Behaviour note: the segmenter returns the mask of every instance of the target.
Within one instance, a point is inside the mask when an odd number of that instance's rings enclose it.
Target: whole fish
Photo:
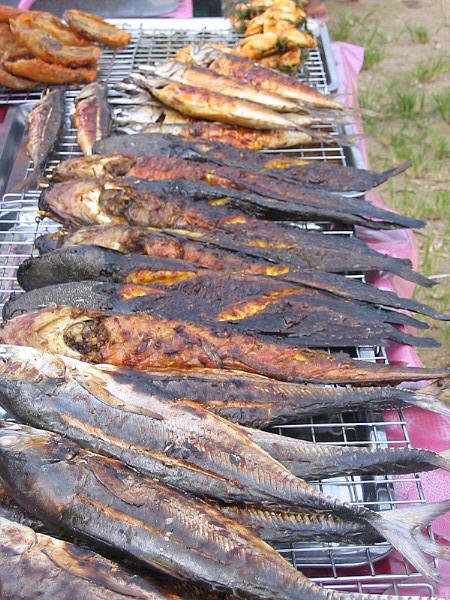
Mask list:
[[[267,459],[269,454],[295,475],[307,480],[346,474],[398,473],[443,468],[450,471],[449,452],[440,454],[426,450],[411,448],[373,448],[321,445],[271,433],[232,425],[193,402],[186,403],[181,397],[173,399],[160,392],[142,376],[94,367],[63,356],[52,356],[34,349],[17,346],[0,346],[0,405],[20,422],[59,433],[90,446],[93,450],[118,458],[137,469],[185,491],[226,501],[273,503],[268,496],[271,486],[255,483],[258,471],[245,473],[246,492],[235,490],[242,477],[220,461],[216,461],[200,423],[201,418],[215,436],[224,436],[223,448],[217,448],[220,454],[230,442],[230,451],[251,464],[259,461],[261,468],[272,468],[275,475],[279,466]],[[196,452],[179,454],[174,447],[186,447],[185,439],[196,446]],[[126,451],[123,444],[132,442],[137,450]],[[258,452],[254,444],[268,453]],[[132,389],[133,401],[128,400]],[[177,419],[185,422],[177,426]]]
[[[76,109],[73,118],[73,122],[77,130],[77,138],[84,155],[91,155],[93,145],[97,139],[99,140],[110,134],[112,124],[110,110],[107,98],[107,90],[105,85],[98,82],[94,82],[84,87],[76,97],[74,101]]]
[[[307,106],[340,110],[345,110],[344,106],[335,100],[322,94],[318,90],[301,83],[298,79],[262,66],[249,59],[225,53],[208,45],[201,47],[194,48],[190,55],[195,63],[208,66],[213,71],[225,76],[245,81],[256,88],[275,93],[283,97],[295,101],[301,106]]]
[[[431,338],[414,336],[398,330],[390,321],[393,313],[354,301],[332,298],[322,292],[308,288],[296,288],[269,278],[216,274],[212,273],[193,285],[174,284],[168,289],[165,285],[159,290],[152,287],[91,282],[73,282],[36,289],[9,301],[4,310],[4,317],[50,306],[62,305],[91,310],[105,310],[126,314],[141,312],[170,319],[179,319],[212,327],[216,331],[249,333],[266,342],[274,342],[297,347],[352,347],[360,345],[381,345],[387,340],[418,346],[438,346],[437,342]],[[396,314],[395,322],[401,320],[402,314]]]
[[[299,105],[295,102],[273,93],[255,89],[252,85],[247,84],[244,80],[239,81],[233,78],[225,77],[209,69],[173,60],[168,60],[160,63],[154,66],[146,65],[141,66],[140,69],[144,74],[148,72],[149,74],[169,79],[176,82],[202,88],[211,89],[225,95],[250,101],[265,106],[270,109],[282,113],[299,112]]]
[[[178,135],[188,140],[204,140],[225,143],[238,148],[243,148],[254,151],[266,149],[278,149],[287,148],[315,143],[312,136],[305,131],[277,129],[273,130],[257,130],[219,123],[199,121],[191,124],[181,123],[152,123],[146,126],[142,131],[148,133],[154,133]]]
[[[253,265],[261,263],[261,258],[306,269],[318,269],[329,272],[352,272],[378,269],[392,272],[399,276],[426,287],[431,287],[436,282],[412,270],[410,261],[382,254],[369,248],[367,244],[352,236],[327,235],[250,217],[242,214],[242,223],[224,223],[224,232],[219,230],[209,231],[193,227],[188,230],[175,230],[123,225],[95,225],[82,227],[74,231],[60,230],[53,234],[45,234],[36,238],[35,245],[41,254],[66,246],[93,244],[122,252],[174,258],[186,260],[196,265],[220,271],[238,270],[251,273]]]
[[[201,276],[210,274],[208,270],[185,260],[130,254],[126,254],[113,250],[91,245],[80,245],[64,247],[46,254],[30,258],[21,263],[17,272],[17,279],[22,288],[27,291],[37,288],[63,283],[89,280],[142,285],[158,284],[172,286],[182,281],[191,280],[195,287],[199,281],[198,294],[203,289],[207,289]],[[312,270],[292,269],[288,266],[262,261],[250,269],[251,274],[271,277],[289,286],[293,285],[327,292],[336,297],[414,311],[441,320],[448,320],[448,315],[442,315],[430,307],[407,298],[402,298],[391,292],[381,290],[365,283],[339,275]],[[387,319],[389,323],[406,324],[418,327],[417,320],[405,315],[397,315],[395,311],[390,311]],[[213,291],[214,287],[210,285],[209,290]]]
[[[147,89],[162,103],[188,116],[218,122],[261,130],[283,129],[290,130],[302,130],[302,126],[278,112],[255,102],[223,94],[211,89],[198,87],[170,81],[150,76],[145,77],[139,76],[138,83]],[[311,138],[315,135],[307,131]],[[135,80],[137,75],[132,75]]]
[[[311,187],[320,186],[320,189],[335,192],[363,192],[384,182],[409,168],[411,162],[407,161],[399,166],[380,173],[364,169],[358,169],[328,162],[310,160],[278,154],[265,154],[244,149],[237,149],[229,144],[199,139],[186,139],[180,135],[156,133],[140,133],[132,136],[114,135],[97,141],[94,145],[94,152],[100,154],[109,154],[117,152],[132,155],[141,155],[180,158],[185,158],[202,162],[209,162],[224,166],[242,168],[255,173],[267,174],[273,177]]]
[[[237,594],[248,594],[257,598],[317,600],[330,598],[327,591],[312,583],[261,540],[213,507],[128,468],[118,461],[87,451],[62,436],[22,425],[3,422],[0,432],[0,474],[6,490],[17,502],[47,523],[63,527],[67,531],[124,551],[142,562],[177,578],[203,582]],[[291,503],[307,497],[316,503],[316,508],[330,509],[347,517],[366,523],[407,556],[409,561],[429,579],[437,579],[437,573],[426,560],[420,546],[423,542],[420,526],[436,511],[435,505],[427,506],[428,510],[397,517],[395,510],[376,513],[362,506],[352,505],[324,495],[298,479],[298,492],[290,495]],[[289,472],[279,487],[287,494]],[[337,593],[334,598],[371,598]],[[441,557],[448,556],[444,548],[435,548]]]
[[[28,116],[28,133],[27,150],[33,164],[33,170],[24,180],[21,185],[22,190],[35,185],[49,154],[53,149],[60,135],[64,122],[65,94],[64,89],[55,89],[50,91],[47,89],[42,92],[41,100],[32,108]]]
[[[373,228],[410,227],[423,227],[424,221],[400,215],[377,207],[363,200],[344,197],[306,188],[300,190],[296,185],[275,180],[274,178],[232,168],[219,166],[209,163],[196,163],[189,160],[114,154],[107,156],[95,156],[69,159],[58,164],[54,172],[55,181],[113,174],[151,181],[182,179],[189,181],[200,181],[211,185],[248,191],[263,197],[274,206],[282,210],[284,202],[288,204],[284,210],[296,209],[303,219],[325,218],[357,224],[366,224]]]
[[[127,315],[77,309],[63,306],[33,311],[13,318],[3,325],[0,331],[0,340],[4,343],[32,346],[46,351],[60,353],[71,357],[98,363],[104,362],[118,366],[130,366],[142,371],[155,368],[194,369],[198,368],[236,370],[259,374],[285,381],[321,383],[382,383],[446,378],[450,375],[447,368],[425,369],[369,363],[351,359],[346,353],[330,354],[325,351],[293,347],[274,342],[266,342],[253,335],[233,332],[179,319],[169,319],[141,312]]]
[[[39,533],[24,525],[0,517],[0,586],[2,597],[6,599],[34,600],[38,598],[45,600],[82,597],[99,600],[181,600],[178,595],[167,594],[148,580],[132,574],[98,554],[65,541]]]

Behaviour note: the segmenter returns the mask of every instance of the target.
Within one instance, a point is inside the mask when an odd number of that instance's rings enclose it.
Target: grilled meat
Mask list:
[[[449,453],[438,454],[427,450],[408,448],[366,448],[321,445],[257,430],[232,426],[196,403],[161,393],[145,375],[94,367],[63,356],[52,356],[34,349],[17,346],[0,346],[0,405],[21,422],[63,434],[76,441],[89,444],[94,450],[118,458],[143,472],[181,489],[225,501],[258,502],[271,503],[266,491],[247,474],[245,484],[249,489],[244,493],[238,490],[240,477],[228,470],[228,465],[205,458],[214,456],[204,436],[211,432],[232,445],[228,450],[252,465],[259,450],[247,444],[245,436],[268,453],[258,460],[269,469],[267,455],[272,456],[297,476],[307,480],[344,474],[397,473],[443,468],[450,470]],[[182,442],[183,436],[198,448],[205,448],[205,456],[198,450],[190,456],[186,451],[182,456],[173,448],[187,445]],[[204,469],[202,486],[192,478],[192,470]],[[133,444],[136,449],[129,451],[124,450],[123,442]],[[272,464],[275,474],[279,467]],[[205,423],[200,430],[200,420]]]
[[[8,24],[10,19],[15,17],[24,12],[23,11],[23,10],[8,5],[0,4],[0,22]]]
[[[19,58],[19,59],[5,61],[4,66],[7,71],[18,77],[25,78],[38,82],[53,84],[82,83],[88,83],[94,81],[97,75],[97,70],[95,67],[89,68],[82,67],[76,68],[69,68],[62,65],[48,63],[38,58]]]
[[[160,63],[154,67],[144,67],[144,70],[152,73],[157,76],[164,77],[176,82],[201,88],[211,89],[224,95],[250,101],[265,106],[270,109],[281,113],[298,112],[299,108],[297,103],[283,98],[273,93],[266,92],[262,90],[257,90],[252,86],[247,84],[243,81],[239,81],[222,76],[208,69],[176,61],[171,60]]]
[[[183,260],[126,254],[96,246],[81,245],[63,248],[47,254],[25,260],[19,267],[17,277],[21,286],[26,290],[62,283],[87,280],[150,285],[157,283],[168,286],[172,286],[180,281],[193,280],[195,294],[202,294],[201,290],[208,280],[199,279],[204,274],[209,274],[205,269]],[[328,292],[334,296],[397,308],[401,308],[421,313],[436,319],[448,320],[448,315],[442,315],[430,307],[406,298],[401,298],[394,294],[346,277],[318,271],[304,271],[264,262],[250,270],[252,274],[266,275],[277,279],[285,285],[293,284]],[[418,326],[417,321],[391,311],[386,317],[387,322]],[[204,288],[214,292],[214,287]]]
[[[49,306],[62,305],[91,310],[108,310],[128,314],[140,311],[170,319],[185,319],[190,322],[208,325],[216,330],[250,333],[263,340],[304,347],[351,347],[365,344],[380,345],[387,339],[418,346],[436,346],[437,342],[431,338],[415,337],[400,331],[390,323],[391,312],[364,305],[355,301],[351,302],[335,298],[317,290],[286,285],[270,278],[216,274],[212,273],[198,278],[195,283],[182,283],[158,289],[126,284],[121,286],[94,282],[68,283],[30,291],[16,301],[10,301],[3,314],[20,314],[20,310],[30,311]],[[402,315],[396,314],[397,321]]]
[[[73,117],[73,121],[77,130],[77,136],[78,142],[82,150],[85,155],[91,155],[93,144],[105,136],[109,135],[111,128],[111,117],[110,110],[107,98],[107,91],[105,86],[97,82],[94,82],[83,88],[75,99],[75,105],[76,109]]]
[[[118,250],[125,253],[132,253],[187,260],[198,266],[224,271],[238,271],[251,273],[254,259],[265,259],[303,269],[319,269],[329,272],[339,272],[366,271],[376,269],[390,271],[401,277],[427,287],[435,283],[410,269],[410,261],[384,255],[372,250],[364,243],[353,237],[329,236],[292,227],[285,227],[279,223],[271,223],[242,215],[244,223],[230,223],[229,227],[236,226],[236,231],[224,233],[217,231],[156,230],[145,227],[133,227],[122,225],[87,226],[72,232],[61,230],[55,234],[46,234],[36,239],[36,246],[42,254],[60,247],[94,243],[99,246]]]
[[[46,600],[74,597],[84,597],[94,600],[179,600],[178,596],[167,594],[146,579],[131,574],[110,561],[91,551],[78,547],[73,544],[39,533],[24,525],[0,517],[0,550],[2,557],[0,564],[0,586],[3,597],[8,599],[35,600],[39,598]]]
[[[76,309],[64,306],[44,309],[17,316],[2,326],[0,338],[3,343],[15,343],[21,345],[31,345],[37,348],[93,362],[104,362],[119,366],[130,366],[142,371],[155,368],[175,368],[186,369],[207,368],[244,371],[263,375],[286,381],[321,383],[381,383],[443,378],[448,377],[448,369],[425,369],[367,363],[353,360],[346,354],[329,354],[325,351],[296,348],[280,343],[262,341],[254,335],[233,332],[226,328],[217,328],[177,319],[168,319],[142,312],[126,315]]]
[[[63,90],[47,90],[42,93],[40,102],[33,107],[28,116],[28,135],[27,150],[33,163],[34,170],[26,178],[22,184],[23,189],[34,184],[41,172],[46,160],[56,143],[63,127],[64,119],[65,95]]]
[[[285,74],[275,72],[271,69],[262,66],[247,58],[222,52],[209,46],[192,50],[191,55],[194,61],[200,64],[208,64],[210,69],[224,76],[246,81],[257,89],[260,89],[277,94],[297,102],[301,106],[308,106],[341,110],[345,109],[343,105],[329,97],[325,96],[315,89],[304,84],[296,79]]]
[[[54,174],[56,180],[64,180],[106,175],[125,175],[129,177],[153,181],[184,179],[188,181],[201,181],[210,185],[243,190],[265,198],[265,205],[270,205],[275,210],[289,214],[305,219],[311,218],[330,219],[357,224],[364,224],[368,227],[379,229],[397,227],[422,227],[425,222],[381,209],[363,200],[341,197],[325,192],[308,189],[300,189],[294,184],[278,181],[273,178],[232,168],[219,166],[209,163],[196,163],[189,160],[113,154],[108,156],[95,156],[69,159],[59,164]]]
[[[260,130],[284,129],[289,130],[301,129],[301,127],[281,114],[260,104],[239,98],[228,96],[212,90],[174,82],[159,84],[156,78],[147,77],[147,89],[164,104],[182,113],[192,117]],[[144,83],[144,78],[140,78],[140,83]]]
[[[10,88],[10,89],[21,90],[33,89],[37,84],[36,82],[22,77],[18,77],[10,73],[1,66],[0,67],[0,86],[4,86]]]
[[[11,31],[9,24],[0,21],[0,61],[3,62],[12,58],[28,55],[28,49],[19,42]]]
[[[32,14],[33,22],[40,30],[50,35],[58,40],[63,44],[69,46],[90,46],[89,42],[85,38],[77,36],[69,27],[53,14],[46,12],[34,11]]]
[[[362,169],[357,169],[327,162],[311,161],[283,155],[259,153],[244,149],[236,149],[228,144],[195,139],[185,140],[181,135],[141,133],[132,136],[114,135],[95,142],[94,149],[95,154],[112,154],[119,152],[129,155],[140,155],[187,159],[202,162],[208,162],[239,169],[244,165],[246,170],[254,173],[267,174],[278,179],[290,182],[295,182],[307,187],[320,186],[320,191],[343,192],[356,191],[363,192],[384,182],[409,168],[410,160],[397,167],[380,173]]]
[[[127,45],[132,36],[124,30],[112,24],[107,22],[95,15],[78,10],[70,9],[64,12],[63,16],[64,20],[68,23],[69,27],[83,37],[113,47]]]
[[[299,145],[308,145],[314,142],[313,137],[304,131],[286,130],[280,129],[263,131],[211,122],[199,122],[190,124],[178,123],[174,124],[154,123],[147,125],[143,131],[150,133],[156,133],[178,135],[188,140],[204,140],[229,144],[235,147],[256,151],[266,149],[274,149],[287,148]]]
[[[22,44],[26,46],[32,55],[45,61],[50,63],[54,63],[68,67],[78,67],[95,64],[101,55],[101,49],[95,46],[72,46],[64,44],[58,39],[41,28],[36,21],[36,17],[33,12],[27,11],[10,20],[10,26],[13,33],[15,34]]]

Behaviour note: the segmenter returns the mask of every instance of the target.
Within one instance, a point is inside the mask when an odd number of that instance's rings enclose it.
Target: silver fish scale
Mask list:
[[[425,597],[436,595],[436,590],[400,558],[397,562],[397,573],[390,573],[381,559],[391,550],[387,543],[364,546],[316,543],[299,543],[278,545],[277,550],[289,561],[316,582],[337,590],[365,593],[389,593],[397,595],[419,595]],[[111,98],[118,93],[111,88],[116,83],[124,80],[136,67],[173,56],[177,50],[190,42],[203,42],[235,44],[239,36],[221,19],[203,19],[201,29],[197,20],[182,20],[183,31],[169,28],[169,20],[153,20],[134,28],[123,26],[133,34],[132,42],[124,49],[104,49],[99,64],[99,78],[107,83]],[[316,417],[294,424],[273,428],[276,433],[321,443],[381,447],[411,446],[402,410],[392,410],[386,420],[382,412],[362,411]],[[22,293],[15,279],[18,265],[32,254],[34,241],[38,235],[56,231],[61,226],[47,218],[40,220],[36,211],[40,190],[36,188],[23,193],[5,193],[0,203],[0,310],[11,292]],[[348,501],[383,510],[425,502],[420,475],[412,475],[365,477],[349,476],[319,481],[316,486],[322,491]],[[9,189],[22,180],[25,171],[32,169],[25,152],[26,138],[24,134],[27,113],[40,96],[40,90],[24,93],[0,90],[0,102],[21,105],[15,108],[5,122],[15,133],[12,166],[5,179]],[[302,79],[326,94],[337,87],[336,73],[326,27],[319,29],[319,49],[311,50]],[[332,162],[365,168],[365,164],[357,148],[344,148],[338,144],[326,147],[319,144],[314,147],[302,147],[285,150],[269,151],[300,156],[307,159]],[[66,94],[66,117],[64,130],[59,143],[47,162],[45,174],[49,176],[52,170],[62,159],[82,155],[70,119],[77,90],[69,89]],[[353,236],[353,228],[329,222],[303,222],[295,225],[329,235]],[[388,363],[384,347],[354,347],[351,355],[358,360]],[[400,486],[405,484],[415,488],[416,501],[406,501],[395,496]],[[396,425],[395,439],[387,439],[387,428]],[[365,280],[361,273],[348,273],[348,277]],[[337,125],[331,128],[334,133],[341,132]]]

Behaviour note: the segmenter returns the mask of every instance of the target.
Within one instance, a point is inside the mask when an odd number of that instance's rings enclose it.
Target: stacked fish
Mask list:
[[[420,449],[323,446],[261,430],[332,410],[415,405],[446,414],[450,412],[440,399],[439,381],[448,377],[448,369],[429,369],[366,363],[327,350],[394,340],[411,344],[434,345],[434,341],[400,331],[395,325],[425,326],[412,316],[391,309],[399,308],[447,320],[430,307],[343,276],[352,271],[383,268],[427,287],[433,283],[411,269],[410,262],[381,255],[359,241],[304,231],[292,222],[322,219],[377,228],[419,227],[422,223],[342,195],[342,191],[368,190],[408,166],[377,174],[333,165],[314,165],[216,142],[162,134],[111,135],[111,118],[104,87],[93,83],[77,97],[74,119],[84,156],[60,162],[53,174],[53,185],[41,193],[40,211],[65,225],[57,234],[42,236],[36,244],[40,254],[23,262],[17,276],[25,292],[6,303],[0,337],[0,404],[13,420],[0,423],[0,476],[5,491],[0,497],[0,589],[6,598],[62,598],[73,592],[95,598],[185,599],[370,600],[377,596],[323,589],[288,564],[270,544],[302,540],[366,543],[387,540],[430,580],[439,577],[424,555],[448,559],[449,551],[424,536],[421,529],[450,508],[450,501],[381,512],[328,496],[307,481],[342,474],[400,473],[450,467],[450,456]],[[58,123],[52,123],[52,134],[37,136],[40,111],[61,99],[48,94],[31,115],[29,150],[38,168],[57,137]],[[388,384],[427,379],[436,381],[421,391],[408,391]]]

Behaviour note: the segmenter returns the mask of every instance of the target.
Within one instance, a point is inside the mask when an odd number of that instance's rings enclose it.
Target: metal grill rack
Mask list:
[[[409,595],[412,588],[423,597],[433,596],[433,586],[424,582],[422,576],[412,572],[406,562],[400,559],[396,574],[388,573],[382,561],[391,548],[387,543],[364,546],[296,543],[282,545],[277,548],[283,556],[315,581],[335,589],[368,593],[382,593],[387,591],[400,595]],[[361,411],[357,413],[331,414],[290,425],[274,428],[280,434],[319,442],[350,445],[397,446],[410,444],[406,424],[401,411],[392,411],[392,421],[385,422],[382,412]],[[23,193],[6,193],[0,203],[0,309],[11,291],[20,292],[16,279],[17,266],[32,254],[34,241],[38,235],[57,230],[60,226],[48,219],[40,220],[37,214],[39,188]],[[176,49],[191,41],[207,41],[234,44],[237,35],[231,31],[220,29],[205,31],[146,30],[142,28],[135,30],[132,44],[124,50],[104,52],[100,65],[100,77],[110,84],[122,80],[137,65],[162,59],[174,54]],[[350,501],[382,510],[413,502],[425,502],[419,475],[391,477],[342,477],[316,482],[321,490]],[[68,157],[81,154],[69,117],[76,91],[70,89],[67,93],[67,116],[62,136],[46,167],[46,174],[50,174],[52,166]],[[360,166],[351,151],[337,144],[326,147],[321,145],[276,152],[293,152],[310,160],[323,160]],[[320,50],[312,52],[308,62],[309,82],[325,92],[329,91],[329,62],[321,43]],[[10,184],[20,181],[30,164],[24,152],[25,140],[23,136],[18,142],[18,157],[9,174]],[[374,362],[388,362],[384,348],[363,347],[353,349],[353,356],[359,360]],[[352,228],[324,222],[299,224],[303,228],[319,230],[329,235],[353,235]],[[396,498],[396,487],[399,482],[408,482],[417,488],[417,501],[406,501]],[[19,112],[17,118],[23,128],[29,106],[16,108]],[[396,439],[388,440],[386,429],[395,423],[398,434]],[[33,91],[26,99],[37,101],[39,94]],[[19,95],[10,101],[19,103]],[[359,274],[348,274],[353,277],[364,278]],[[5,96],[0,95],[0,102],[6,102]]]

